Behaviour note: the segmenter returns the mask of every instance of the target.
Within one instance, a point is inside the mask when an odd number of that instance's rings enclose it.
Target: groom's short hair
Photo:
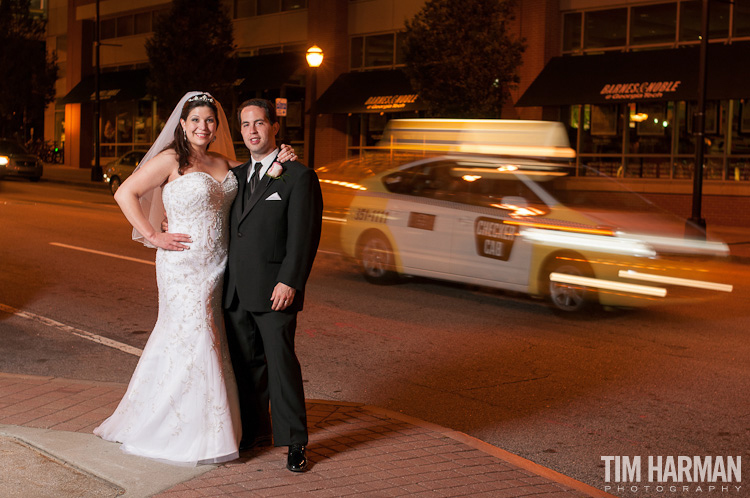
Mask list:
[[[264,109],[266,116],[272,125],[277,122],[277,117],[274,105],[272,102],[266,99],[257,98],[253,98],[245,101],[238,107],[237,116],[241,126],[242,120],[241,114],[245,107],[252,106],[256,106]]]

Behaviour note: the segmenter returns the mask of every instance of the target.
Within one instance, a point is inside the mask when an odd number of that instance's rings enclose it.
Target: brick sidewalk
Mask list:
[[[350,403],[309,400],[307,405],[310,436],[308,451],[311,469],[303,474],[290,473],[285,467],[286,448],[264,448],[245,453],[240,459],[223,465],[155,495],[178,498],[231,496],[242,497],[293,495],[319,497],[343,496],[390,497],[400,496],[433,497],[459,496],[565,498],[592,496],[611,496],[601,491],[460,433],[379,408]],[[127,387],[121,384],[6,374],[0,374],[0,424],[88,433],[113,411]],[[74,468],[76,462],[66,462]]]

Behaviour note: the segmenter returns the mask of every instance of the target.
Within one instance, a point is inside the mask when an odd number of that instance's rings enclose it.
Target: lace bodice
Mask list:
[[[221,183],[208,173],[200,172],[193,172],[185,174],[170,182],[164,187],[162,195],[167,215],[170,232],[189,234],[192,239],[191,250],[226,251],[228,236],[227,224],[229,210],[236,195],[238,183],[233,173],[229,171]]]

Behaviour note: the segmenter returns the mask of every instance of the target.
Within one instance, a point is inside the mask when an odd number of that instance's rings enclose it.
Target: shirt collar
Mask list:
[[[272,164],[275,160],[279,153],[280,150],[277,146],[272,152],[267,155],[260,161],[262,165],[260,173],[261,179],[266,173]],[[251,167],[249,173],[247,177],[247,182],[251,178],[255,171],[255,166],[256,162],[251,156]]]

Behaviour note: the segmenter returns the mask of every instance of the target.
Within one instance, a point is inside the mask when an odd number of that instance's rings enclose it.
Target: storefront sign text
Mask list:
[[[616,84],[606,84],[599,93],[609,100],[615,100],[624,99],[628,100],[635,99],[648,99],[663,98],[676,91],[682,81],[667,81],[632,83]]]
[[[403,108],[408,104],[414,103],[418,99],[418,94],[409,94],[407,95],[400,95],[378,96],[369,97],[366,101],[365,104],[366,109],[371,110],[378,110],[399,109]]]

